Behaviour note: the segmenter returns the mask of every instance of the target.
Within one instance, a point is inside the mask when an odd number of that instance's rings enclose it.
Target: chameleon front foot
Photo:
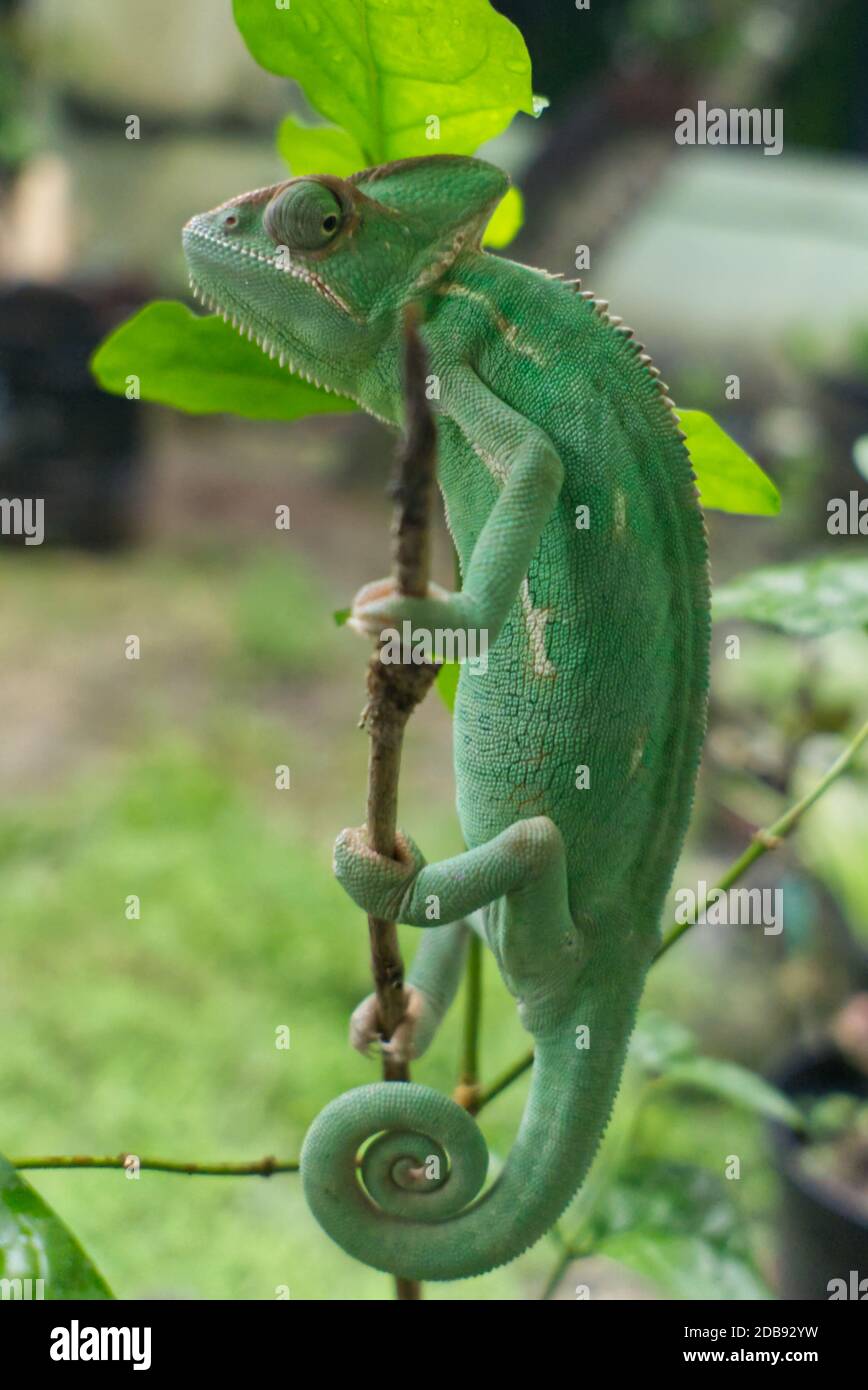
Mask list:
[[[421,633],[457,627],[456,618],[461,608],[462,596],[451,593],[435,583],[428,583],[426,597],[412,597],[401,593],[393,577],[374,581],[362,587],[354,597],[348,625],[366,638],[379,639],[387,629],[403,634],[403,623],[409,622],[415,638]]]

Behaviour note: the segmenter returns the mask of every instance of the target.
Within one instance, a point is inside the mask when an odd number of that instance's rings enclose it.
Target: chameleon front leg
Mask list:
[[[496,460],[506,479],[476,542],[460,593],[449,593],[432,584],[426,598],[401,596],[393,580],[380,580],[361,588],[354,601],[350,622],[357,631],[377,638],[385,628],[397,628],[409,620],[415,633],[442,631],[486,633],[488,648],[494,645],[526,576],[545,525],[553,509],[563,482],[563,467],[554,445],[544,432],[494,395],[468,364],[454,369],[443,378],[442,407],[479,452]]]

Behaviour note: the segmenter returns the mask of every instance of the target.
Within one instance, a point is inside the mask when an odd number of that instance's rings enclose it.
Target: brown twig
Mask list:
[[[272,1156],[249,1162],[226,1162],[210,1164],[138,1156],[130,1152],[112,1156],[68,1155],[48,1156],[31,1156],[9,1159],[13,1168],[23,1170],[74,1169],[79,1168],[102,1169],[134,1169],[195,1176],[254,1176],[269,1177],[276,1173],[298,1172],[300,1166],[296,1160],[278,1160]]]
[[[436,430],[425,392],[427,359],[417,331],[417,313],[409,308],[405,315],[404,362],[405,438],[397,460],[396,476],[391,492],[395,505],[392,527],[392,575],[402,595],[421,597],[427,593],[429,566],[429,514],[436,467]],[[395,858],[398,785],[404,729],[414,708],[423,699],[437,675],[437,664],[383,664],[379,646],[369,662],[367,677],[368,700],[361,722],[370,735],[367,804],[367,832],[369,845],[380,854]],[[368,919],[372,970],[382,1038],[388,1041],[401,1021],[405,1008],[404,971],[395,923],[369,915]],[[409,1067],[383,1051],[383,1079],[401,1082],[409,1080]],[[396,1280],[398,1299],[409,1300],[420,1298],[419,1286],[414,1281]]]

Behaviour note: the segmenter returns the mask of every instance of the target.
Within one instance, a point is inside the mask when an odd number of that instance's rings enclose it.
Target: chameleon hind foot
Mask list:
[[[404,1016],[389,1041],[383,1040],[376,996],[371,993],[357,1007],[350,1018],[349,1035],[351,1046],[364,1055],[369,1055],[372,1047],[378,1045],[380,1050],[399,1063],[406,1063],[423,1055],[434,1035],[440,1018],[426,995],[412,984],[405,984],[407,1003]]]

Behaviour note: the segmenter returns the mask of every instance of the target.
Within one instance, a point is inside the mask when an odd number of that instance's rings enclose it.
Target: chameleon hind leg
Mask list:
[[[335,846],[335,872],[341,884],[357,904],[371,914],[408,925],[432,928],[435,936],[484,909],[485,932],[507,986],[517,998],[524,1025],[534,1032],[550,1021],[554,1007],[572,1000],[577,972],[581,964],[582,944],[570,913],[565,850],[560,832],[548,817],[540,816],[515,822],[490,841],[436,864],[426,864],[415,844],[405,834],[398,834],[397,860],[376,854],[367,846],[364,829],[342,831]],[[439,928],[434,913],[451,925]]]

